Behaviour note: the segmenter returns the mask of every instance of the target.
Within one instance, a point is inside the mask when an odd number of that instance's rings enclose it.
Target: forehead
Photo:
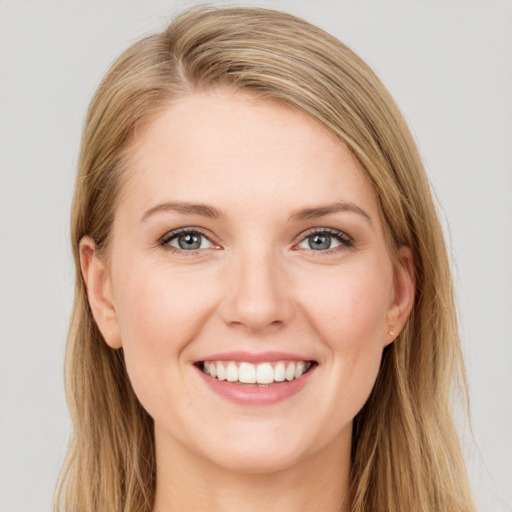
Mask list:
[[[136,142],[134,151],[128,161],[128,171],[123,202],[129,201],[132,206],[139,210],[163,200],[197,201],[211,203],[222,209],[228,207],[247,209],[274,200],[275,205],[291,208],[296,204],[349,200],[360,203],[374,215],[378,215],[373,189],[351,154],[343,144],[321,124],[297,110],[282,104],[242,93],[222,90],[189,95],[162,110],[147,127]]]

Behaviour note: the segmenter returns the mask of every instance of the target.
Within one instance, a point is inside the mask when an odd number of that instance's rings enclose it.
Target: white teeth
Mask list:
[[[257,382],[260,384],[268,384],[274,382],[274,371],[270,363],[262,363],[257,366],[256,374],[257,376]]]
[[[227,367],[226,372],[226,380],[230,382],[234,382],[238,380],[239,373],[236,365],[234,362],[230,362]]]
[[[285,368],[284,363],[281,362],[277,363],[274,369],[274,377],[275,381],[280,382],[284,381],[285,379]]]
[[[290,381],[294,379],[295,377],[295,364],[294,362],[290,362],[286,368],[285,375],[286,380]]]
[[[225,368],[222,364],[221,362],[217,362],[216,365],[216,367],[217,379],[222,381],[226,379],[226,372]]]
[[[301,376],[304,372],[306,367],[305,362],[301,361],[296,364],[295,373],[295,378],[297,378]]]
[[[239,367],[239,378],[238,380],[242,383],[256,383],[257,379],[256,374],[256,370],[253,364],[242,362]]]
[[[311,362],[299,361],[292,361],[288,362],[280,361],[276,363],[266,362],[255,365],[248,362],[242,362],[238,363],[231,361],[227,363],[222,361],[205,361],[203,364],[203,371],[212,377],[221,380],[226,380],[230,382],[238,382],[246,384],[256,384],[267,385],[276,382],[291,381],[300,377],[311,367]]]

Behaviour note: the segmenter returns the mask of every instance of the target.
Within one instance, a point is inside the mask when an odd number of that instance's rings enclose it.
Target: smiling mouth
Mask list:
[[[317,361],[288,361],[266,362],[256,364],[240,361],[202,361],[196,364],[205,374],[217,380],[230,382],[235,384],[248,385],[255,384],[261,387],[265,387],[291,381],[298,379],[317,365]]]

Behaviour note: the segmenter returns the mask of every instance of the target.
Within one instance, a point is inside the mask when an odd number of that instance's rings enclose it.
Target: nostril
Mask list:
[[[267,331],[272,331],[277,330],[283,327],[285,323],[281,320],[274,320],[269,322],[263,318],[259,318],[252,317],[244,319],[246,321],[236,320],[229,322],[229,325],[235,328],[245,329],[250,332]]]

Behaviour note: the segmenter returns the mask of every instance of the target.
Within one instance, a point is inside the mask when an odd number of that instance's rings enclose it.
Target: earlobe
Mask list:
[[[403,246],[398,250],[397,262],[395,267],[392,298],[387,315],[387,331],[384,338],[384,346],[394,341],[403,328],[410,314],[414,304],[415,298],[415,269],[412,250],[409,247]]]
[[[95,243],[91,238],[86,236],[81,239],[79,248],[81,272],[86,286],[89,304],[95,321],[106,343],[112,348],[116,349],[122,346],[119,328],[117,313],[115,309],[109,273],[104,263],[97,253]]]

